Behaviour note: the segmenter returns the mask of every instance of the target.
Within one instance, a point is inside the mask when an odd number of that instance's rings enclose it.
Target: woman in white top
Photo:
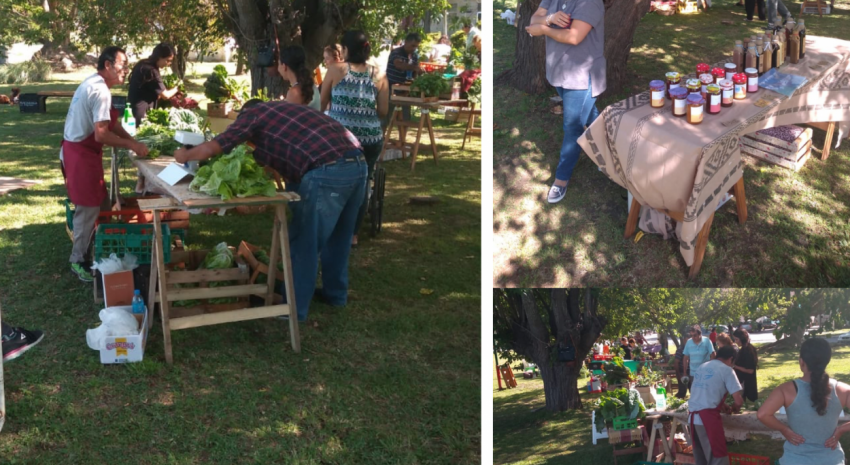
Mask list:
[[[449,39],[446,35],[442,35],[437,43],[432,46],[429,56],[430,61],[435,62],[446,63],[451,55],[451,47]]]

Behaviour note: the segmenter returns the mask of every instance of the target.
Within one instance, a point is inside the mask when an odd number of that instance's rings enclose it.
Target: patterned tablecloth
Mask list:
[[[732,107],[722,109],[719,115],[706,115],[702,124],[695,126],[687,123],[686,118],[673,116],[669,99],[661,109],[652,109],[648,91],[608,106],[578,141],[584,150],[610,179],[629,190],[641,204],[650,208],[642,215],[641,226],[659,223],[655,221],[644,221],[646,215],[662,216],[669,222],[663,211],[684,211],[684,221],[675,225],[681,252],[688,266],[693,265],[695,245],[699,231],[716,208],[718,202],[742,176],[742,167],[739,137],[765,128],[788,124],[838,121],[839,138],[846,137],[850,129],[850,42],[833,38],[806,36],[807,56],[796,64],[788,62],[778,71],[806,77],[809,81],[789,97],[764,89],[748,95],[747,100],[736,100]],[[658,79],[664,79],[660,69]]]

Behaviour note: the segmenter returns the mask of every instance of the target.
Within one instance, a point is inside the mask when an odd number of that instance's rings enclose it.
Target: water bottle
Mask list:
[[[122,120],[122,126],[126,132],[132,136],[136,135],[135,119],[131,111],[129,106],[126,106],[124,112]]]
[[[140,294],[140,290],[136,289],[132,301],[132,314],[144,314],[145,310],[145,305],[143,300]]]
[[[656,388],[656,410],[662,410],[666,409],[666,389],[660,386]]]

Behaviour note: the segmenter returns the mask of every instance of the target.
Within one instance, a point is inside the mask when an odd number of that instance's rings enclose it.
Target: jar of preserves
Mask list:
[[[664,100],[665,96],[666,86],[665,82],[660,80],[654,80],[650,82],[650,86],[651,108],[660,108],[664,106]]]
[[[716,67],[712,69],[711,74],[713,75],[715,84],[719,84],[719,80],[725,79],[725,73],[724,69],[719,67]]]
[[[724,65],[725,73],[725,79],[730,80],[734,79],[733,78],[734,74],[737,74],[737,67],[735,63],[727,63]]]
[[[701,95],[706,99],[706,89],[707,85],[714,83],[714,77],[710,74],[706,73],[699,76],[701,83]]]
[[[699,76],[703,74],[709,73],[710,69],[709,65],[705,63],[700,63],[696,65],[696,76]]]
[[[738,73],[733,76],[734,90],[734,99],[738,100],[746,98],[747,94],[747,75],[743,73]]]
[[[704,100],[700,94],[689,94],[686,100],[687,112],[687,119],[688,123],[696,125],[702,123],[704,116],[705,98]]]
[[[698,79],[688,79],[686,82],[686,86],[689,93],[701,93],[701,89],[702,85],[701,81]]]
[[[721,107],[731,107],[733,104],[734,96],[734,85],[732,80],[722,79],[719,84],[721,91]]]
[[[669,72],[665,74],[666,80],[667,96],[668,100],[672,98],[670,91],[674,88],[678,88],[681,83],[681,75],[677,72]]]
[[[711,84],[707,86],[706,106],[708,114],[716,114],[720,113],[721,109],[721,87],[716,84]],[[730,98],[731,101],[731,95]]]
[[[674,116],[682,117],[686,115],[686,99],[688,96],[688,90],[682,87],[678,87],[670,90],[670,92],[673,102],[672,108],[672,112]]]
[[[757,92],[759,88],[758,85],[758,70],[755,68],[748,68],[744,71],[747,77],[747,93],[753,93]]]

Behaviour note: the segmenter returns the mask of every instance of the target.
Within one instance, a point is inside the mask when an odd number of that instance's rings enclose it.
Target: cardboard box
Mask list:
[[[106,348],[100,350],[101,364],[133,363],[142,361],[148,334],[148,318],[150,318],[150,313],[146,306],[145,313],[142,315],[133,314],[140,323],[140,333],[135,335],[119,336],[110,336],[105,339]]]
[[[135,290],[133,272],[131,271],[122,271],[105,275],[101,274],[103,283],[105,307],[122,306],[131,306]]]

